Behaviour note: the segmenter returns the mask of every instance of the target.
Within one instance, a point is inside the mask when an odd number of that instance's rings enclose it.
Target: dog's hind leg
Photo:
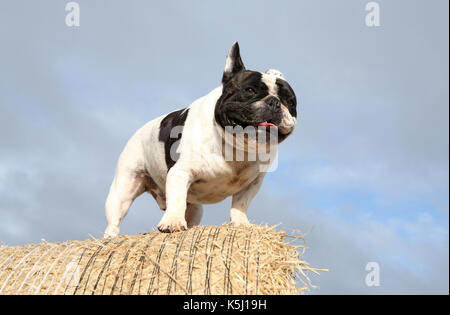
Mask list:
[[[120,225],[127,213],[133,201],[146,190],[146,178],[139,171],[119,170],[116,174],[109,191],[105,206],[107,221],[108,225],[104,233],[104,237],[114,237],[120,234]]]
[[[188,203],[185,215],[185,218],[187,223],[187,227],[190,228],[192,227],[200,224],[203,213],[203,208],[201,204],[192,204]]]
[[[162,211],[165,211],[167,206],[166,205],[166,200],[164,191],[161,190],[157,185],[149,174],[146,174],[146,191],[151,194],[156,201],[159,207]]]

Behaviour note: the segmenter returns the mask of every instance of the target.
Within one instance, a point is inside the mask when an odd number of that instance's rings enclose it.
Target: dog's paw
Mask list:
[[[108,225],[108,226],[104,233],[104,237],[105,239],[109,238],[113,238],[118,236],[119,234],[119,227],[111,225]]]
[[[247,226],[251,225],[251,224],[246,216],[240,216],[236,218],[232,218],[230,224],[233,226]]]
[[[178,231],[183,231],[187,230],[187,223],[184,217],[178,216],[168,216],[167,213],[163,216],[157,227],[160,232],[169,233],[175,232]]]

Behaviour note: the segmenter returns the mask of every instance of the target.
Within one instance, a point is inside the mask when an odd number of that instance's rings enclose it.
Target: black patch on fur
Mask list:
[[[276,83],[278,87],[278,95],[282,103],[285,104],[289,111],[291,115],[292,116],[296,118],[297,116],[297,112],[296,107],[297,103],[296,96],[293,90],[289,84],[284,80],[277,78]]]
[[[171,113],[164,117],[160,124],[160,128],[158,140],[164,143],[165,159],[168,170],[175,164],[179,157],[179,153],[176,153],[176,159],[175,161],[171,158],[170,151],[175,142],[176,143],[172,150],[175,152],[178,147],[179,141],[182,137],[182,133],[172,135],[177,137],[171,137],[171,130],[177,126],[184,126],[186,119],[188,115],[189,109],[182,109]]]
[[[227,126],[234,126],[238,125],[244,128],[249,125],[265,121],[271,122],[278,125],[281,121],[282,115],[281,109],[275,109],[269,106],[260,106],[256,110],[253,104],[269,95],[267,86],[262,80],[262,74],[259,72],[244,70],[236,74],[227,82],[223,86],[222,96],[217,101],[215,109],[215,121],[224,128]],[[250,87],[254,92],[248,93]]]

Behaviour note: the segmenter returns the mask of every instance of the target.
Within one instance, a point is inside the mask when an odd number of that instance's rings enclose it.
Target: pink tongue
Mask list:
[[[257,126],[272,127],[276,127],[273,123],[269,123],[266,121],[260,123],[258,123]]]

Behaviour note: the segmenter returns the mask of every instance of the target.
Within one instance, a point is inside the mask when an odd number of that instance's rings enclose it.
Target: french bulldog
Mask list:
[[[166,212],[157,226],[161,232],[171,232],[185,230],[200,223],[203,213],[202,204],[217,203],[232,195],[232,206],[230,212],[231,225],[249,225],[246,213],[250,202],[259,190],[267,169],[260,166],[272,163],[272,159],[264,160],[258,155],[251,155],[250,151],[262,148],[274,148],[292,134],[295,128],[297,119],[297,102],[295,93],[280,71],[271,69],[263,73],[246,69],[241,59],[239,45],[235,42],[227,55],[221,85],[195,101],[188,107],[159,117],[149,122],[142,127],[131,137],[120,155],[105,206],[108,225],[104,233],[104,237],[116,237],[119,233],[121,223],[134,200],[144,192],[149,192],[155,199],[160,209]],[[237,139],[243,140],[239,145]]]

